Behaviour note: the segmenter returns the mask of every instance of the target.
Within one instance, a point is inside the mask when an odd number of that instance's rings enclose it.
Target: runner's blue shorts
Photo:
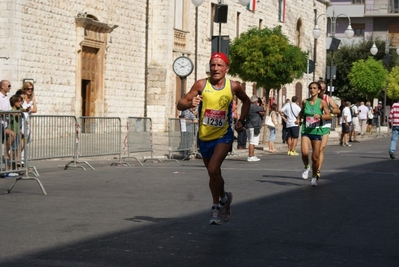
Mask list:
[[[223,137],[222,137],[218,139],[209,141],[204,141],[198,140],[198,144],[202,158],[211,158],[214,152],[215,147],[220,143],[232,145],[234,138],[234,134],[230,127],[228,131]]]

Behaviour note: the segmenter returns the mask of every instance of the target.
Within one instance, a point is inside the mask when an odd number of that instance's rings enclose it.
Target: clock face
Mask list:
[[[180,77],[186,77],[192,73],[194,67],[192,62],[188,57],[182,56],[176,59],[173,64],[173,69],[177,76],[178,75]]]

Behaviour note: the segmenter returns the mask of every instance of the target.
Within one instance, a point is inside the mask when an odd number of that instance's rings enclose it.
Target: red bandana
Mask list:
[[[216,52],[214,53],[213,53],[210,60],[214,59],[215,58],[219,58],[223,60],[227,65],[229,65],[229,61],[227,56],[225,56],[227,55],[221,52]]]

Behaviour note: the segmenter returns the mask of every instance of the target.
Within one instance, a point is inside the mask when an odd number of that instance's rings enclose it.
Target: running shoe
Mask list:
[[[260,159],[259,158],[255,156],[250,156],[252,157],[248,157],[247,160],[249,162],[253,162],[260,161]]]
[[[306,166],[308,167],[305,167],[303,172],[302,175],[303,180],[304,179],[308,179],[309,175],[310,166]]]
[[[313,177],[315,178],[312,178],[311,182],[311,186],[316,187],[318,186],[317,182],[317,178]]]
[[[389,155],[391,159],[395,159],[395,154],[391,153],[389,153]]]
[[[320,170],[319,169],[316,173],[316,179],[319,180],[321,176]]]
[[[344,145],[344,146],[351,147],[352,145],[347,143],[345,144]]]
[[[224,203],[224,204],[220,202],[220,205],[221,217],[224,222],[227,222],[231,216],[231,210],[230,206],[232,202],[233,198],[232,194],[233,193],[229,192],[224,193],[227,195],[228,199],[226,203]]]
[[[291,156],[295,156],[299,155],[299,153],[295,151],[291,151]]]
[[[212,207],[211,212],[210,225],[220,225],[222,222],[221,216],[221,212],[219,207]]]
[[[291,155],[291,151],[288,151],[287,154],[289,157]]]

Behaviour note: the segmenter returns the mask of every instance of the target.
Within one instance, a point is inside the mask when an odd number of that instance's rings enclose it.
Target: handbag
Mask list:
[[[373,119],[374,117],[374,116],[371,110],[369,110],[368,113],[368,119]]]
[[[272,121],[271,116],[266,116],[265,125],[267,125],[269,127],[275,128],[275,126],[273,122]]]

